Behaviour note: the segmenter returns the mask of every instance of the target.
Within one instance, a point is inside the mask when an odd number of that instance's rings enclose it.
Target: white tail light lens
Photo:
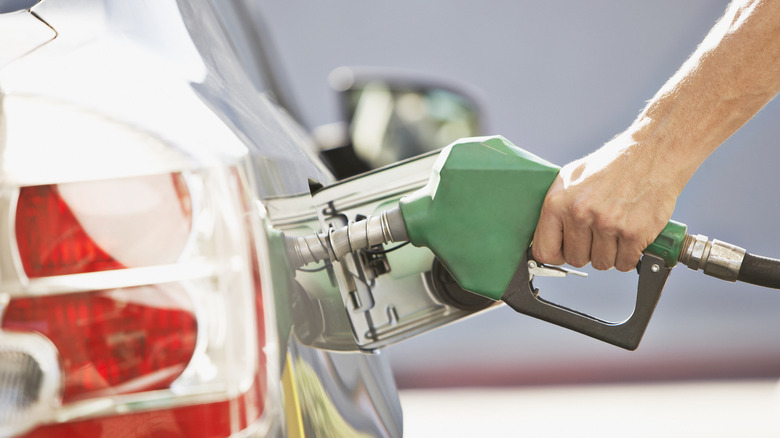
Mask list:
[[[15,231],[21,260],[27,277],[32,278],[100,271],[128,267],[150,266],[176,262],[183,252],[184,245],[191,234],[192,218],[192,199],[182,175],[177,173],[111,180],[25,187],[21,188],[16,209]]]
[[[16,276],[3,276],[5,303],[0,302],[0,368],[19,369],[0,374],[0,431],[18,433],[30,429],[28,436],[83,436],[108,428],[140,428],[145,434],[164,433],[169,436],[226,436],[248,427],[262,415],[265,392],[264,321],[247,186],[237,168],[22,187],[8,203],[15,219],[12,237]],[[6,341],[16,336],[38,337],[43,345],[32,353]],[[18,278],[16,285],[7,278]]]

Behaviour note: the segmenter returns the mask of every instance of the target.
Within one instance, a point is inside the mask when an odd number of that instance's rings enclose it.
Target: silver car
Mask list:
[[[402,415],[394,380],[381,348],[491,307],[493,303],[449,291],[446,278],[437,278],[431,253],[420,248],[376,248],[294,271],[286,259],[283,236],[310,234],[368,216],[424,184],[435,156],[428,154],[376,170],[371,169],[437,147],[479,129],[474,110],[462,95],[442,86],[397,87],[387,78],[361,81],[372,74],[352,73],[353,113],[384,102],[386,119],[379,125],[367,115],[355,118],[347,151],[356,151],[363,168],[345,166],[343,138],[328,147],[331,167],[326,167],[319,147],[299,127],[283,79],[275,72],[273,52],[239,3],[204,0],[137,2],[118,0],[45,0],[26,9],[6,5],[0,20],[0,398],[0,436],[401,436]],[[425,114],[414,124],[392,125],[404,108],[419,111],[430,98],[449,109],[444,120]],[[370,171],[338,182],[331,170],[345,174]]]

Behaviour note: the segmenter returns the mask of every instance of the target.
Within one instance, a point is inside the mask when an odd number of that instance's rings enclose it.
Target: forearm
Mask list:
[[[753,116],[780,91],[780,1],[775,0],[759,1],[738,1],[731,4],[726,13],[684,65],[657,93],[628,130],[636,144],[655,149],[653,153],[661,152],[679,192],[705,158]]]
[[[689,59],[649,102],[632,125],[625,131],[588,156],[564,166],[546,196],[534,238],[534,255],[540,262],[581,266],[590,261],[596,269],[607,269],[612,266],[625,271],[633,269],[645,248],[656,238],[670,218],[680,192],[705,158],[746,122],[780,91],[780,0],[736,1]]]

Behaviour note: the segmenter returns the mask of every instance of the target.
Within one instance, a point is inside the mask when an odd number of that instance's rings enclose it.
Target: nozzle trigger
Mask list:
[[[623,322],[613,322],[605,321],[543,299],[531,283],[532,278],[540,272],[554,276],[563,276],[573,272],[566,270],[562,271],[549,266],[541,266],[526,254],[519,265],[502,298],[510,307],[519,312],[581,333],[628,350],[636,350],[657,304],[666,281],[672,268],[666,266],[662,258],[649,254],[643,256],[638,269],[639,275],[636,304],[633,314]],[[532,261],[536,267],[530,266]]]

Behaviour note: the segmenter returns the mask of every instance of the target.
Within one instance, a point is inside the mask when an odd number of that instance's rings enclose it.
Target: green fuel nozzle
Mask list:
[[[502,136],[490,137],[464,139],[445,148],[434,166],[430,180],[426,186],[401,200],[400,208],[411,244],[429,248],[453,276],[462,288],[496,300],[500,300],[532,239],[546,193],[559,172],[560,168],[515,146]]]
[[[539,212],[546,193],[559,171],[558,167],[515,146],[502,136],[463,139],[444,148],[434,165],[429,181],[423,188],[401,199],[399,207],[363,221],[356,222],[337,230],[332,229],[319,234],[291,239],[287,249],[291,259],[299,266],[321,259],[339,260],[344,254],[381,243],[409,240],[413,245],[428,247],[463,288],[495,300],[499,300],[529,245],[539,218]]]
[[[338,260],[345,254],[382,243],[408,241],[414,245],[428,247],[463,288],[495,300],[500,299],[531,242],[546,193],[559,172],[559,167],[517,147],[500,135],[462,139],[444,148],[434,166],[428,183],[421,189],[401,199],[399,207],[383,212],[378,216],[313,235],[289,239],[288,250],[291,259],[298,267],[322,259]],[[675,265],[685,236],[685,225],[671,223],[648,250],[663,257],[669,267]]]
[[[545,266],[531,259],[529,249],[546,193],[559,172],[559,167],[519,148],[501,136],[462,139],[444,148],[435,163],[428,183],[417,191],[400,199],[399,206],[373,217],[313,235],[287,238],[289,260],[297,267],[323,259],[337,261],[346,254],[383,243],[408,241],[415,246],[428,247],[463,289],[494,300],[502,300],[517,311],[582,333],[628,349],[637,347],[656,305],[670,270],[680,261],[694,269],[703,269],[706,274],[731,281],[741,280],[780,289],[780,261],[761,258],[755,261],[756,268],[745,275],[740,274],[746,250],[715,240],[711,242],[704,236],[689,236],[685,224],[670,221],[654,242],[647,248],[638,268],[639,280],[634,314],[622,323],[604,321],[542,299],[531,283],[535,275],[559,276],[564,269]],[[773,277],[766,281],[768,271]]]

